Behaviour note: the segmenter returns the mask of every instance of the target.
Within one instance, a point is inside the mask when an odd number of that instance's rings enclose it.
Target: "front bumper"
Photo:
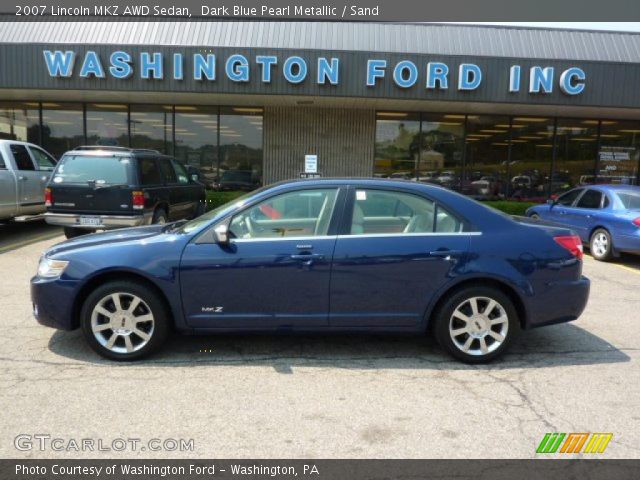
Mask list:
[[[560,281],[548,283],[545,287],[544,291],[538,293],[529,300],[528,317],[527,328],[532,328],[576,320],[583,312],[586,307],[588,301],[590,289],[590,281],[587,277],[582,277],[576,281]]]
[[[31,279],[31,297],[33,308],[33,313],[38,323],[49,327],[66,330],[71,330],[77,328],[78,324],[74,318],[74,308],[73,301],[75,289],[78,283],[74,281],[66,281],[58,279],[43,279],[36,276]]]
[[[102,215],[98,214],[94,215],[67,214],[47,212],[44,216],[47,223],[53,225],[68,227],[94,230],[99,229],[109,229],[147,225],[151,222],[151,214],[147,214],[131,215],[127,216],[123,215]],[[81,217],[98,218],[98,223],[94,225],[85,225],[81,224]]]

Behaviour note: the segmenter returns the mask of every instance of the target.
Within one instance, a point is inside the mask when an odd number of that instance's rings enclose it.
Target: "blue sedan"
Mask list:
[[[92,349],[113,360],[134,360],[155,351],[173,330],[186,333],[263,332],[351,332],[432,333],[446,352],[467,363],[487,362],[503,353],[519,330],[578,319],[587,303],[590,281],[582,276],[582,242],[567,229],[521,223],[463,196],[440,187],[413,182],[371,179],[327,179],[286,182],[258,190],[191,221],[91,234],[56,245],[44,254],[30,286],[35,316],[41,324],[68,330],[80,328]]]
[[[528,216],[549,223],[570,228],[576,232],[584,243],[589,245],[591,254],[596,260],[607,261],[623,252],[640,254],[640,187],[627,185],[602,185],[572,189],[546,204],[532,207],[525,212]]]

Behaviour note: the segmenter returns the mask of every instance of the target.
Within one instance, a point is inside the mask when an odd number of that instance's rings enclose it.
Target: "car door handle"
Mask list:
[[[430,251],[429,254],[430,256],[437,257],[445,258],[449,257],[454,257],[462,255],[465,252],[458,250],[450,250],[446,249],[448,250],[440,250]]]
[[[290,256],[291,259],[296,260],[310,261],[311,260],[319,260],[324,259],[324,255],[322,254],[308,253],[310,254],[294,254]]]
[[[18,179],[21,181],[27,181],[27,177],[23,176],[19,176]]]

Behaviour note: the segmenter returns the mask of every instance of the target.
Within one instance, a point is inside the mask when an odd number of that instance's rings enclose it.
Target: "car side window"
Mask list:
[[[140,172],[140,180],[142,185],[158,185],[163,183],[160,171],[154,158],[146,157],[148,158],[141,158],[138,160]]]
[[[365,234],[396,234],[440,232],[447,233],[460,231],[463,223],[453,215],[430,200],[414,194],[371,189],[356,189],[355,198],[351,222],[350,235]]]
[[[189,184],[189,177],[185,168],[182,164],[179,163],[174,161],[173,164],[174,165],[177,176],[177,180],[179,184]]]
[[[565,193],[563,195],[559,196],[557,200],[556,199],[556,204],[563,206],[571,206],[578,196],[582,193],[583,189],[576,189]]]
[[[33,147],[29,147],[30,150],[38,165],[40,171],[54,171],[56,164],[55,160],[46,153],[40,149]]]
[[[233,238],[243,239],[289,237],[312,236],[320,236],[327,235],[334,209],[338,190],[334,188],[326,188],[324,189],[310,189],[284,193],[277,195],[248,208],[235,216],[230,223],[229,229]]]
[[[10,144],[10,150],[14,158],[16,164],[17,170],[30,171],[36,170],[35,165],[27,149],[24,145],[16,144]]]
[[[160,162],[161,169],[165,183],[169,184],[173,184],[177,183],[177,177],[176,172],[173,167],[170,160],[161,157]]]
[[[0,170],[5,169],[6,169],[6,165],[3,154],[4,153],[0,152]]]
[[[576,206],[579,208],[593,209],[597,209],[601,208],[602,200],[602,194],[600,191],[589,189],[582,196],[578,202]]]

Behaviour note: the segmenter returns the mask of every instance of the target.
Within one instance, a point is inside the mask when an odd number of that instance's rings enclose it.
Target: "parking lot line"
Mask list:
[[[0,247],[0,254],[35,243],[46,240],[54,238],[61,235],[60,232],[56,232],[29,238],[25,240]]]

